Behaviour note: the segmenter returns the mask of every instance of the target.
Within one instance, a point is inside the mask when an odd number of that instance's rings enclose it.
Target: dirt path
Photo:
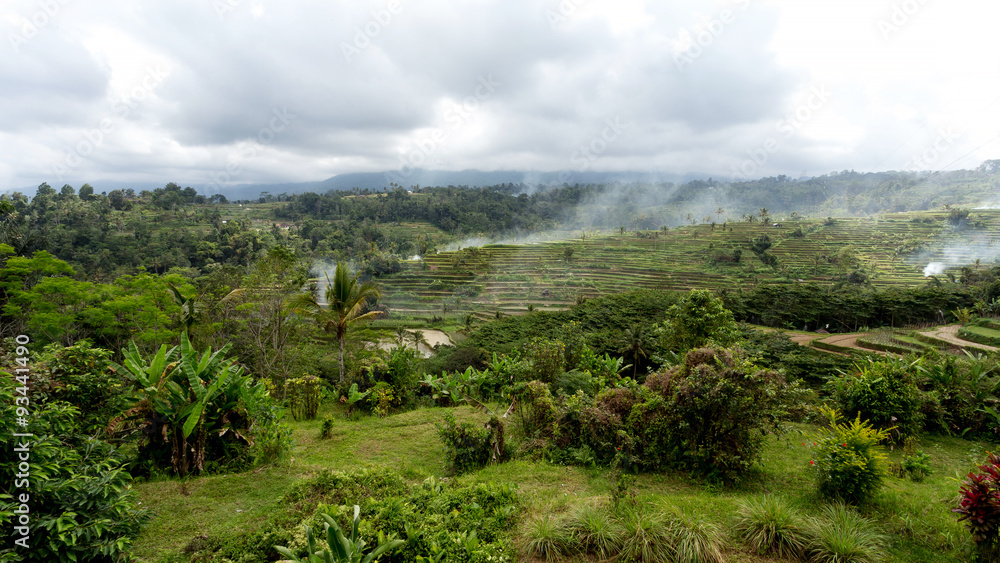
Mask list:
[[[997,347],[976,343],[962,339],[957,336],[958,331],[961,325],[954,324],[941,327],[933,331],[927,332],[920,332],[919,334],[944,341],[959,347],[968,348],[973,348],[988,351],[997,351]]]
[[[826,337],[821,340],[822,342],[835,345],[858,350],[870,353],[875,353],[883,355],[888,355],[888,353],[883,351],[875,350],[861,346],[857,343],[857,339],[867,335],[867,333],[858,334],[856,333],[851,333],[849,334],[839,334]]]

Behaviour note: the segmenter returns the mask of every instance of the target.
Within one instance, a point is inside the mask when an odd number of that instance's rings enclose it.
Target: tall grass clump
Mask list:
[[[873,522],[861,516],[848,506],[839,503],[825,506],[822,511],[822,517],[814,521],[811,532],[813,537],[808,548],[809,560],[818,563],[872,563],[883,560],[885,553],[884,549],[885,537],[879,533]]]
[[[797,558],[805,552],[810,540],[803,517],[793,508],[780,498],[768,495],[761,497],[749,498],[739,503],[734,529],[737,535],[752,549],[760,555],[770,555],[782,558]]]
[[[619,552],[624,529],[618,522],[613,519],[607,510],[591,505],[586,505],[574,514],[567,523],[575,542],[581,551],[594,554],[603,559],[609,559]]]
[[[545,514],[529,523],[526,533],[526,540],[523,550],[524,555],[530,558],[540,558],[547,561],[556,559],[576,550],[576,542],[569,528],[564,521],[556,518],[549,514]]]
[[[673,561],[675,553],[675,536],[670,525],[657,515],[652,513],[643,506],[631,506],[622,509],[619,515],[623,525],[623,533],[621,537],[619,559],[625,561],[634,561],[638,563],[656,563]]]
[[[671,519],[671,530],[674,537],[674,556],[671,560],[680,563],[722,563],[725,559],[722,550],[724,538],[716,525],[703,519],[693,518],[676,509],[672,509],[666,516]]]

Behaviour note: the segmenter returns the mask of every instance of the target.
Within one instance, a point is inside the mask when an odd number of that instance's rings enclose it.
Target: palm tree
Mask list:
[[[644,325],[638,325],[634,328],[626,328],[622,340],[622,345],[619,351],[632,357],[633,361],[633,379],[636,377],[638,365],[641,358],[649,357],[646,348],[648,345],[648,337]]]
[[[344,348],[347,330],[353,324],[374,319],[381,315],[380,311],[361,312],[363,304],[370,298],[378,298],[382,295],[376,284],[370,281],[358,282],[358,273],[351,277],[345,264],[338,262],[332,281],[326,273],[327,285],[325,294],[326,300],[325,306],[319,302],[313,294],[299,294],[293,297],[289,303],[294,312],[313,319],[328,333],[336,333],[339,345],[340,384],[345,383]]]

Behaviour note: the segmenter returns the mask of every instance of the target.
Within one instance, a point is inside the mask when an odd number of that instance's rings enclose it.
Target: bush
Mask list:
[[[323,421],[320,436],[321,439],[327,439],[332,438],[333,432],[334,421],[332,416],[327,416]]]
[[[816,444],[815,460],[809,460],[816,472],[818,492],[825,498],[853,503],[865,503],[871,501],[880,488],[887,473],[886,454],[879,444],[887,438],[887,431],[874,428],[866,421],[862,421],[859,414],[852,423],[841,423],[839,412],[830,409],[827,413],[830,420],[830,427],[822,430],[820,435],[813,440]]]
[[[111,352],[100,348],[94,348],[85,340],[67,348],[51,344],[44,349],[43,360],[48,370],[36,372],[35,382],[38,401],[64,401],[76,406],[82,418],[79,429],[82,433],[92,434],[104,431],[111,419],[121,414],[128,407],[127,390],[123,381],[110,370]]]
[[[668,464],[727,481],[735,480],[759,461],[766,433],[779,431],[778,421],[785,411],[783,401],[790,388],[780,374],[760,369],[740,357],[741,350],[702,348],[688,352],[682,364],[665,373],[655,374],[646,379],[645,388],[651,391],[643,401],[633,406],[626,422],[626,429],[635,441],[635,456],[644,469],[654,469]]]
[[[534,378],[551,384],[559,374],[563,371],[565,363],[566,346],[562,341],[539,338],[533,338],[524,345],[525,358],[529,360],[534,371]]]
[[[502,422],[495,416],[484,426],[479,426],[465,422],[457,423],[452,413],[446,413],[443,424],[436,424],[439,436],[445,446],[447,465],[452,473],[459,474],[482,467],[490,463],[498,463],[504,461],[505,457],[504,431]]]
[[[951,510],[960,515],[958,520],[964,523],[969,531],[976,546],[977,554],[981,561],[996,561],[1000,556],[1000,455],[990,453],[985,464],[979,465],[980,473],[970,472],[961,485],[959,506]]]
[[[430,478],[421,484],[408,486],[400,476],[390,471],[381,469],[349,472],[323,472],[296,485],[286,496],[283,503],[252,531],[234,529],[213,537],[197,538],[184,551],[191,553],[191,561],[230,561],[242,563],[263,563],[281,558],[272,546],[286,546],[294,553],[303,553],[308,547],[308,537],[300,531],[306,526],[315,529],[333,521],[367,546],[376,546],[394,537],[406,541],[390,556],[379,560],[395,563],[423,561],[511,562],[515,560],[510,540],[511,532],[519,520],[520,502],[515,490],[506,484],[486,483],[463,486]],[[353,534],[354,505],[360,506],[357,536]],[[325,549],[324,542],[316,538],[317,549]]]
[[[0,561],[44,562],[72,560],[79,561],[114,561],[127,558],[133,542],[150,516],[140,505],[132,486],[132,478],[124,468],[125,460],[114,448],[102,441],[79,434],[80,413],[74,406],[55,401],[34,404],[31,423],[23,430],[12,423],[16,418],[14,377],[0,371],[0,419],[6,422],[0,426],[0,445],[7,454],[0,458],[0,526],[11,533],[0,549]],[[30,488],[20,485],[18,462],[15,450],[26,439],[12,436],[19,431],[34,434],[29,440],[31,471]],[[27,504],[30,509],[28,527],[29,549],[13,543],[22,536],[15,532],[14,525],[20,525],[18,511],[21,504]],[[26,502],[20,495],[28,495]]]
[[[373,414],[381,418],[388,416],[390,410],[395,401],[395,397],[393,391],[393,387],[384,381],[380,381],[372,388],[370,393],[367,398]]]
[[[288,380],[285,385],[285,390],[291,413],[295,420],[311,420],[316,418],[320,401],[320,380],[317,376],[307,375],[302,377]]]
[[[915,383],[914,366],[899,358],[885,358],[877,360],[869,359],[864,363],[855,364],[855,373],[833,381],[833,395],[846,416],[863,418],[876,428],[888,431],[893,430],[886,435],[896,442],[920,432],[924,416],[921,410],[923,401],[920,392]]]
[[[411,349],[398,347],[390,350],[384,380],[391,386],[395,405],[403,409],[408,409],[413,407],[416,401],[416,389],[418,385],[419,377],[417,366],[417,352]]]
[[[525,384],[515,385],[512,393],[516,399],[514,417],[516,424],[516,434],[525,441],[528,449],[546,449],[559,434],[558,422],[559,418],[559,412],[548,386],[539,381],[532,381]]]

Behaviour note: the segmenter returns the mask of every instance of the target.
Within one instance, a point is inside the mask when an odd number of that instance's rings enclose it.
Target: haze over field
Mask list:
[[[313,181],[339,174],[398,171],[386,177],[408,186],[414,167],[439,170],[528,170],[522,181],[534,183],[546,172],[643,171],[673,179],[695,175],[736,180],[775,175],[816,176],[836,170],[932,170],[970,168],[996,155],[1000,78],[992,69],[1000,40],[993,30],[1000,6],[968,0],[947,3],[907,0],[797,2],[790,0],[644,2],[640,0],[482,1],[477,2],[190,0],[168,3],[114,3],[14,0],[0,6],[0,23],[8,52],[0,58],[0,99],[6,111],[0,121],[0,189],[101,181],[227,187],[239,184]]]

